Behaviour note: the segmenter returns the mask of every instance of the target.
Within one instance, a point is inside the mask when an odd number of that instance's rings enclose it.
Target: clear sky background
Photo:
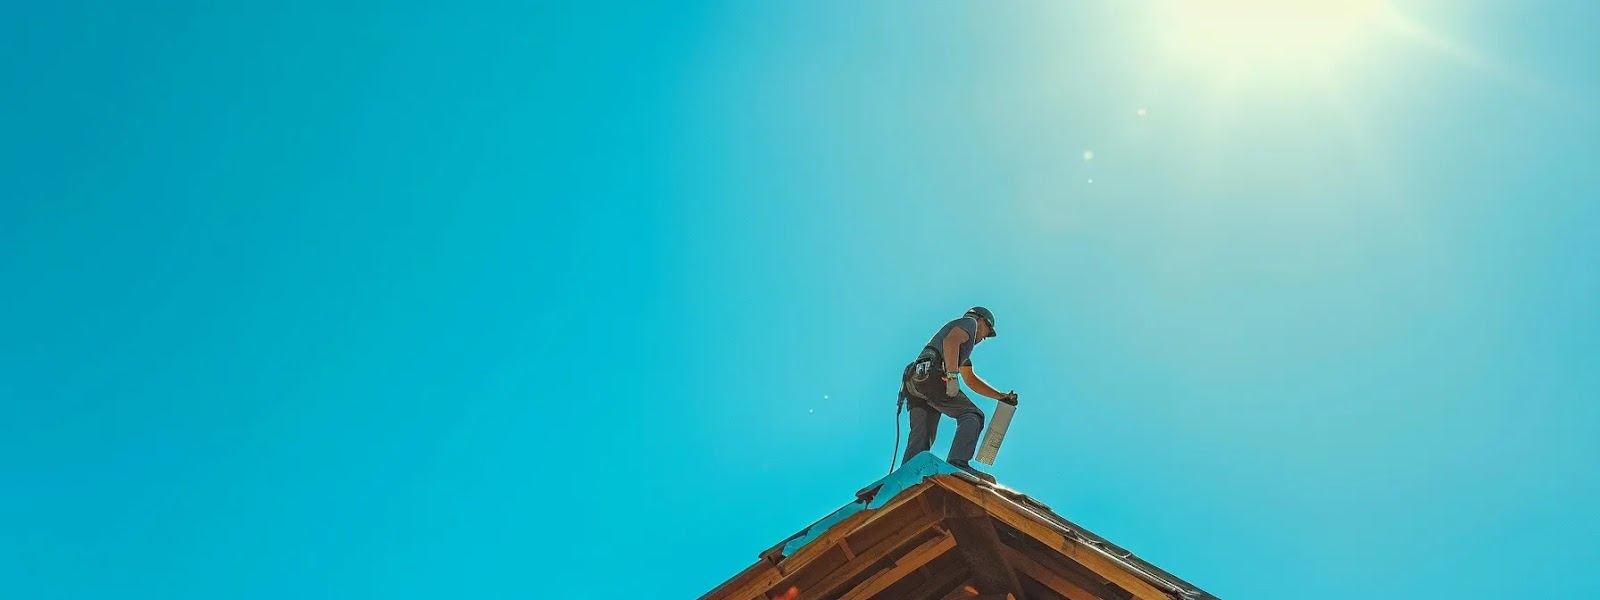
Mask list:
[[[935,329],[975,303],[995,309],[1002,335],[974,353],[978,371],[1022,400],[994,473],[1070,518],[1222,598],[1484,598],[1600,595],[1600,474],[1600,4],[1575,1],[1397,0],[1342,9],[1309,2],[1251,17],[1249,0],[1150,2],[336,3],[332,2],[21,2],[0,9],[0,598],[570,598],[599,587],[607,598],[694,598],[756,560],[756,554],[838,507],[889,467],[896,376]]]

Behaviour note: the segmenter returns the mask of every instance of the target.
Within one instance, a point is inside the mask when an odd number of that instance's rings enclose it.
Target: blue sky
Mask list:
[[[1582,2],[1395,1],[1366,14],[1307,11],[1256,21],[1222,0],[1186,12],[1153,2],[809,3],[311,3],[273,3],[23,3],[0,8],[0,596],[22,598],[560,598],[598,585],[608,597],[693,598],[754,561],[756,554],[844,503],[889,466],[896,375],[936,327],[974,303],[995,309],[1003,334],[974,353],[979,372],[1023,400],[994,473],[1068,517],[1223,598],[1593,596],[1600,499],[1600,116],[1600,9]],[[1307,15],[1348,25],[1333,33],[1303,25]]]

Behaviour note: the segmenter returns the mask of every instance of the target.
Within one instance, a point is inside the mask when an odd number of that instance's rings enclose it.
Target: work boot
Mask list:
[[[967,461],[954,462],[953,460],[950,464],[984,481],[991,483],[997,483],[996,478],[990,474],[978,470]]]

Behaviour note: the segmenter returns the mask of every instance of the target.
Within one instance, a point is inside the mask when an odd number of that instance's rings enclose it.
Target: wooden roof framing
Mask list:
[[[1058,516],[1029,497],[958,474],[932,474],[900,491],[878,508],[861,510],[833,523],[784,557],[783,543],[761,554],[761,559],[700,598],[704,600],[832,600],[982,598],[1094,600],[1216,600],[1213,596],[1156,568]]]

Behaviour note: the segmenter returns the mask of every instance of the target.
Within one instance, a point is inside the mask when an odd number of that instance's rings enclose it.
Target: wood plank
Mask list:
[[[816,539],[802,547],[792,555],[779,561],[776,570],[777,577],[765,576],[720,598],[739,599],[762,596],[785,580],[801,571],[832,550],[850,535],[912,503],[923,494],[937,488],[930,482],[924,482],[906,490],[889,503],[877,509],[860,511],[837,523]],[[931,519],[919,505],[908,509],[916,511],[919,520]]]
[[[792,555],[777,562],[776,579],[767,574],[718,598],[743,599],[762,595],[787,577],[799,571],[834,548],[837,543],[856,531],[909,503],[935,487],[931,482],[925,481],[905,490],[891,502],[877,509],[863,510],[852,515],[837,523],[827,531],[798,550]]]
[[[974,586],[985,594],[1004,593],[1021,594],[1021,586],[1002,551],[1005,546],[1000,540],[989,515],[977,506],[963,502],[952,503],[966,506],[954,509],[962,515],[945,518],[944,523],[956,539],[957,548],[973,573]]]
[[[869,512],[873,514],[861,526],[869,525],[895,509],[917,501],[922,495],[938,487],[931,481],[925,480],[920,483],[902,490],[892,501],[879,508],[863,512]]]
[[[932,478],[937,484],[981,506],[997,519],[1036,539],[1131,593],[1138,600],[1171,600],[1171,596],[1135,574],[1126,570],[1096,549],[1064,535],[1052,528],[1027,516],[1032,511],[990,490],[983,490],[957,477],[940,475]]]
[[[927,514],[933,515],[937,515],[941,514],[930,497],[937,494],[931,492],[918,494],[916,501],[921,509]],[[930,483],[930,488],[934,487]]]
[[[784,575],[768,562],[762,561],[702,596],[698,600],[747,600],[764,595],[765,591],[783,579]]]
[[[1100,598],[1124,599],[1128,594],[1125,590],[1108,581],[1069,558],[1041,544],[1038,549],[1032,548],[1033,544],[1029,544],[1029,548],[1014,547],[1054,574]],[[1035,542],[1030,538],[1027,542]]]
[[[838,544],[845,556],[847,560],[853,560],[857,557],[855,553],[848,543],[848,538],[844,538],[839,540]]]
[[[1029,536],[1016,532],[1025,538],[1021,541],[1025,546],[1011,546],[1056,575],[1098,597],[1104,598],[1113,593],[1111,589],[1112,584],[1089,569],[1042,543],[1036,541]]]
[[[778,561],[777,566],[778,570],[786,575],[791,575],[834,548],[837,542],[866,522],[871,515],[866,510],[854,514],[837,523],[817,538],[796,550],[793,554]]]
[[[955,547],[956,543],[952,535],[943,534],[924,542],[897,559],[894,566],[875,574],[859,584],[839,599],[841,600],[864,600],[887,588],[895,582]]]
[[[835,570],[819,581],[802,590],[801,600],[829,597],[835,590],[869,570],[875,569],[882,565],[899,549],[911,541],[924,536],[933,529],[934,522],[931,517],[923,516],[917,522],[910,524],[908,528],[909,534],[889,537],[863,552],[858,558]],[[947,534],[937,534],[941,537]]]
[[[936,488],[932,481],[926,480],[904,490],[887,504],[877,509],[863,510],[837,523],[825,533],[799,549],[793,554],[776,561],[776,568],[765,570],[758,576],[751,577],[726,589],[719,588],[701,598],[701,600],[746,600],[764,595],[774,586],[833,549],[837,542],[859,529],[872,523],[911,502],[919,502],[917,509],[925,513],[926,502],[918,500],[928,491]]]
[[[1024,593],[1023,597],[1027,600],[1069,600],[1068,598],[1053,591],[1048,587],[1027,576],[1019,568],[1018,572],[1019,580],[1024,587]]]
[[[1100,598],[1044,566],[1022,552],[1007,545],[1003,551],[1007,556],[1009,562],[1026,576],[1044,585],[1053,591],[1071,600],[1101,600]]]
[[[920,599],[940,597],[967,579],[970,574],[963,565],[951,565],[955,567],[937,576],[929,573],[926,581],[908,593],[884,600],[909,599]],[[928,571],[926,565],[919,570]]]

